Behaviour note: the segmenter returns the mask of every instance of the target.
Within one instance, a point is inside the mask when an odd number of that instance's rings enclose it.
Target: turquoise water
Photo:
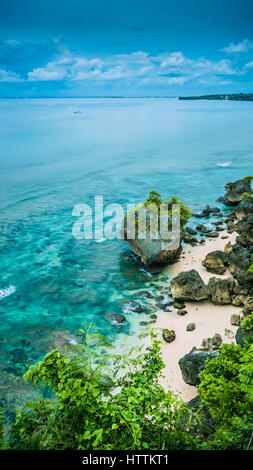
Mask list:
[[[103,195],[105,204],[116,202],[126,207],[126,203],[138,203],[146,197],[151,189],[157,189],[165,199],[173,194],[185,201],[192,210],[201,210],[206,203],[215,204],[218,196],[222,194],[225,183],[252,173],[253,150],[252,103],[194,101],[185,102],[172,99],[14,99],[0,101],[0,211],[1,215],[0,254],[1,275],[0,280],[0,371],[1,377],[0,402],[13,418],[15,407],[34,392],[32,387],[23,385],[21,377],[27,366],[53,347],[60,347],[72,339],[83,321],[94,322],[96,329],[118,344],[134,341],[140,328],[139,323],[155,310],[155,306],[148,305],[140,291],[155,290],[156,282],[163,290],[162,274],[150,276],[133,262],[125,242],[118,240],[106,240],[100,243],[93,240],[75,240],[72,235],[72,209],[75,204],[84,203],[93,204],[94,195]],[[119,331],[105,320],[104,315],[111,310],[122,313],[122,299],[140,300],[145,311],[141,314],[126,313],[128,323]]]

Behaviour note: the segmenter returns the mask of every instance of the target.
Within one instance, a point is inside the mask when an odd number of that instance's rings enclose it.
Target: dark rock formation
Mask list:
[[[230,321],[231,325],[236,326],[240,326],[241,324],[241,318],[239,314],[234,314],[232,315],[231,316]]]
[[[232,291],[234,283],[233,279],[232,278],[224,279],[219,279],[214,277],[209,280],[208,287],[208,289],[211,299],[215,304],[220,305],[230,304],[232,299],[231,298]]]
[[[118,314],[112,311],[111,311],[106,314],[105,319],[111,324],[116,326],[118,325],[122,325],[126,324],[126,319],[124,315]]]
[[[165,341],[169,343],[170,343],[175,340],[176,336],[176,335],[174,330],[163,329],[163,330],[162,334]]]
[[[171,280],[171,292],[174,299],[181,300],[187,300],[196,301],[203,300],[208,298],[209,294],[207,287],[197,271],[193,269],[189,271],[183,272]]]
[[[240,203],[242,195],[245,193],[252,193],[251,186],[251,178],[249,177],[250,178],[245,177],[244,179],[241,179],[231,183],[229,183],[224,187],[227,192],[223,198],[223,201],[226,205],[231,206],[237,205]]]
[[[189,323],[186,328],[186,331],[192,331],[196,329],[196,324],[194,323]]]
[[[218,351],[214,351],[210,352],[208,351],[194,350],[184,356],[179,360],[179,364],[181,371],[183,379],[187,384],[192,385],[196,385],[200,383],[199,374],[204,368],[206,361],[210,359],[218,356]]]
[[[225,265],[227,262],[227,254],[221,251],[217,250],[216,251],[210,252],[206,257],[204,261],[202,261],[202,266],[206,267],[207,271],[212,273],[221,275],[222,274],[226,271],[226,267]]]

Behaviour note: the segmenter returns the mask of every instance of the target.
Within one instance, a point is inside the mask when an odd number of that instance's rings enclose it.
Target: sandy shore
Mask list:
[[[166,312],[159,310],[157,313],[158,318],[155,327],[166,328],[170,330],[175,330],[176,338],[172,343],[166,343],[163,339],[162,352],[163,360],[166,365],[164,372],[165,377],[162,381],[165,388],[169,388],[175,393],[179,393],[184,401],[189,401],[197,395],[197,391],[195,387],[187,385],[182,378],[178,362],[181,357],[190,352],[194,346],[200,347],[203,338],[211,337],[216,333],[220,334],[224,343],[234,342],[234,338],[230,339],[226,338],[224,333],[226,327],[235,334],[237,327],[230,325],[230,319],[231,315],[240,312],[240,308],[231,305],[217,306],[207,300],[201,302],[185,302],[187,313],[185,316],[179,316],[173,308],[173,312]],[[185,248],[178,263],[166,268],[166,273],[172,277],[174,277],[181,272],[196,269],[206,284],[213,275],[220,278],[230,277],[229,271],[220,276],[208,273],[202,265],[202,261],[208,253],[214,250],[223,250],[225,245],[230,241],[233,245],[238,234],[236,233],[229,234],[223,231],[218,239],[207,240],[205,245],[199,245],[195,247]],[[195,323],[197,328],[193,331],[186,331],[186,326],[190,323]],[[226,239],[220,239],[225,235],[229,237]]]

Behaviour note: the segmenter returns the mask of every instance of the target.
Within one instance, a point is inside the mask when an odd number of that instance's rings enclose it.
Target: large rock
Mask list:
[[[251,196],[245,196],[240,202],[238,206],[235,211],[236,216],[239,221],[243,220],[245,218],[249,216],[247,215],[253,214],[253,197]]]
[[[136,224],[136,218],[138,214],[138,210],[134,210],[134,213],[130,213],[124,220],[124,224],[121,231],[121,234],[128,243],[131,249],[141,260],[144,265],[151,266],[154,264],[169,264],[175,262],[181,253],[182,249],[181,244],[182,234],[180,234],[180,243],[174,243],[174,248],[172,242],[170,248],[166,249],[166,244],[172,241],[172,238],[168,240],[164,240],[161,236],[160,231],[156,232],[157,238],[150,238],[150,229],[147,227],[145,238],[138,238],[138,228]],[[150,211],[142,205],[135,209],[143,211],[139,214],[138,221],[138,225],[140,228],[146,224],[148,225],[150,220]]]
[[[227,205],[230,206],[237,205],[240,203],[242,195],[245,193],[252,193],[251,186],[251,178],[246,178],[235,181],[236,182],[228,183],[225,187],[225,188],[227,192],[223,198],[223,202]]]
[[[179,360],[179,364],[181,371],[183,379],[187,384],[192,385],[196,385],[200,383],[199,377],[199,373],[204,369],[206,361],[213,358],[218,356],[218,351],[206,351],[194,350],[184,356]]]
[[[207,271],[212,273],[221,275],[222,274],[226,271],[226,267],[225,264],[227,261],[227,254],[221,251],[217,250],[216,251],[210,252],[202,262],[202,266],[206,267]]]
[[[171,280],[170,287],[173,298],[180,300],[184,300],[197,301],[207,299],[209,295],[207,287],[197,271],[193,269],[189,271],[183,272]]]
[[[232,291],[233,293],[233,288],[234,282],[232,278],[225,279],[221,279],[213,277],[209,281],[208,285],[208,289],[211,299],[215,304],[219,305],[230,304],[232,300],[231,297]]]

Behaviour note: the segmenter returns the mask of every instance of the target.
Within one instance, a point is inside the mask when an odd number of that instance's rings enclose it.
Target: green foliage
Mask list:
[[[248,270],[249,273],[253,273],[253,254],[251,257],[251,263],[252,263]]]
[[[248,175],[244,177],[243,180],[248,180],[252,181],[253,180],[253,176],[252,175]]]
[[[200,384],[198,388],[202,403],[207,406],[213,419],[217,420],[219,422],[227,421],[234,415],[240,415],[243,410],[244,404],[244,395],[241,389],[238,381],[238,377],[240,365],[240,360],[242,356],[242,352],[241,347],[233,344],[226,344],[222,346],[219,356],[207,362],[204,371],[201,372],[200,377]]]
[[[152,344],[144,354],[139,348],[136,357],[136,349],[127,357],[108,355],[104,349],[108,346],[104,337],[90,334],[90,327],[83,330],[83,344],[72,348],[67,355],[54,351],[46,355],[43,361],[31,367],[25,376],[37,385],[50,386],[56,395],[53,401],[40,400],[35,403],[27,403],[25,410],[19,410],[17,419],[11,430],[10,444],[15,449],[101,449],[106,450],[115,449],[170,449],[195,448],[194,439],[190,432],[191,416],[186,404],[174,398],[171,393],[165,392],[159,381],[164,365],[161,358],[160,343],[152,332]],[[125,374],[117,379],[117,371],[126,369]],[[112,381],[105,380],[110,367]],[[97,353],[97,347],[103,346],[102,354]],[[106,367],[106,361],[110,361],[110,365]]]
[[[147,207],[153,204],[158,208],[158,215],[162,215],[166,209],[166,211],[168,214],[169,223],[168,224],[170,230],[171,228],[172,206],[177,204],[180,205],[180,220],[181,230],[185,226],[192,214],[188,207],[184,205],[185,204],[176,197],[172,197],[172,198],[163,202],[160,194],[153,190],[150,193],[148,197],[144,203],[144,206]],[[168,207],[164,206],[167,205]]]
[[[202,404],[207,406],[212,417],[217,423],[216,430],[212,438],[201,448],[218,449],[242,449],[247,448],[251,435],[253,427],[253,415],[252,411],[253,399],[253,346],[251,345],[242,348],[241,346],[232,344],[224,344],[221,349],[219,356],[207,362],[205,368],[200,375],[200,384],[198,388]]]
[[[249,316],[244,318],[242,322],[242,329],[246,331],[252,331],[253,333],[253,311]]]
[[[246,198],[253,198],[253,194],[245,192],[244,192],[240,198],[242,200],[244,200]]]
[[[149,205],[150,204],[155,204],[159,208],[162,203],[162,199],[160,194],[154,190],[152,190],[149,195],[144,204],[145,207]]]

